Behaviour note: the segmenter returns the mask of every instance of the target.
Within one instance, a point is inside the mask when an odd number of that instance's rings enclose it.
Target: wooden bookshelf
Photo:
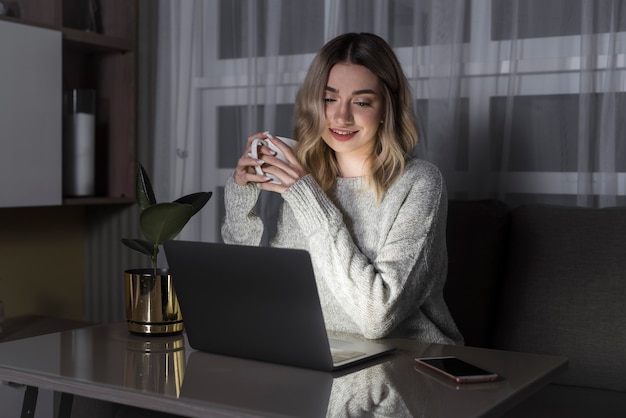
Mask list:
[[[96,196],[62,199],[63,204],[93,204],[126,203],[134,201],[134,183],[136,166],[137,118],[137,24],[138,5],[137,0],[19,0],[19,16],[0,16],[0,20],[60,31],[62,35],[62,92],[77,89],[94,89],[96,93]],[[96,5],[95,27],[80,27],[85,21],[84,14],[90,4]]]

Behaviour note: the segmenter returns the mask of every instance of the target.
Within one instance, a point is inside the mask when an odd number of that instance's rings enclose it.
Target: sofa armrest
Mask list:
[[[556,381],[562,384],[620,391],[626,391],[626,363],[622,360],[626,349],[626,237],[626,207],[597,209],[540,205],[518,207],[512,212],[510,236],[511,242],[506,276],[500,301],[494,346],[503,349],[564,356],[570,359],[568,372]]]

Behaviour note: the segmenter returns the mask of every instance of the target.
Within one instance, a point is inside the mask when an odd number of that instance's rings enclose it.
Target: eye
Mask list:
[[[337,100],[333,98],[326,97],[325,99],[324,97],[324,102],[327,103],[335,102]]]
[[[371,103],[362,101],[358,101],[353,103],[360,107],[368,107],[372,104]]]

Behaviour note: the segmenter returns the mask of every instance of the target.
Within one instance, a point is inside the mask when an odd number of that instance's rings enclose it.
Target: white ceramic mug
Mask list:
[[[267,132],[264,133],[269,136],[267,139],[257,138],[254,139],[251,145],[251,154],[252,158],[258,159],[259,157],[258,147],[261,145],[267,146],[276,153],[275,157],[285,162],[288,162],[285,156],[280,150],[272,141],[273,138],[276,138],[280,140],[291,148],[293,149],[297,142],[293,139],[277,136],[275,137]],[[271,178],[272,183],[280,184],[280,180],[273,175],[269,173],[264,173],[260,166],[256,166],[255,169],[258,175],[265,175]]]

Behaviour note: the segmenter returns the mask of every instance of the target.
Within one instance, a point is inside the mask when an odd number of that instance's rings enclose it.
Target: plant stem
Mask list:
[[[155,279],[157,275],[157,264],[158,256],[157,258],[158,250],[158,245],[154,245],[153,250],[152,261],[153,267],[154,275]]]

